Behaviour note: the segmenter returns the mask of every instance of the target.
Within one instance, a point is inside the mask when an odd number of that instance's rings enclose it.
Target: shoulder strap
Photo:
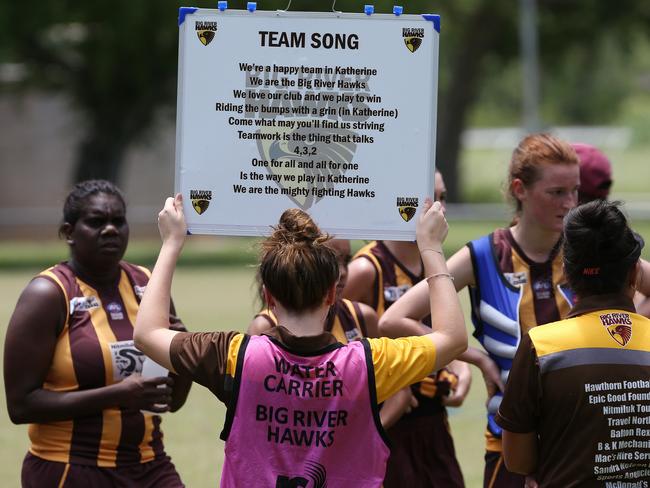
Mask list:
[[[236,410],[237,402],[241,384],[241,380],[245,355],[251,337],[245,333],[240,345],[237,357],[237,363],[232,385],[232,392],[227,407],[226,417],[223,429],[220,435],[220,439],[226,441],[229,435],[233,422]],[[260,338],[263,336],[255,336]]]

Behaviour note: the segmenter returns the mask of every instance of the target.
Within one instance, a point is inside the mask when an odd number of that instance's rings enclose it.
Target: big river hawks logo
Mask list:
[[[632,323],[630,315],[627,313],[608,313],[599,316],[602,324],[607,330],[609,334],[619,345],[624,346],[630,341],[632,334]]]
[[[211,21],[196,21],[195,26],[198,38],[203,45],[206,46],[214,39],[217,28],[217,22]]]
[[[405,44],[409,51],[413,53],[418,50],[421,45],[423,41],[424,35],[424,28],[403,28],[402,33]]]
[[[411,220],[415,214],[418,206],[418,197],[397,197],[397,205],[399,213],[403,219],[403,220],[407,222]]]
[[[204,213],[208,209],[210,202],[212,198],[212,191],[208,190],[190,190],[190,198],[192,205],[196,212],[200,215]]]

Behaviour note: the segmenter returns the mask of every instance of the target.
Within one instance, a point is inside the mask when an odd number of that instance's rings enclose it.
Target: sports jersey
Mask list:
[[[363,339],[343,346],[328,331],[316,336],[297,337],[280,325],[260,337],[234,333],[180,333],[175,336],[170,347],[171,362],[179,374],[189,376],[209,389],[228,406],[222,438],[226,441],[226,464],[232,463],[226,482],[253,473],[264,473],[264,478],[273,477],[271,486],[295,486],[297,478],[306,476],[309,466],[300,466],[300,472],[288,461],[294,457],[282,455],[288,438],[267,435],[266,422],[250,416],[236,423],[238,411],[247,412],[255,401],[255,395],[242,394],[242,388],[265,389],[265,395],[277,399],[277,406],[291,402],[292,413],[298,408],[303,412],[341,410],[337,407],[344,398],[346,410],[359,409],[350,419],[356,418],[360,426],[367,426],[371,420],[374,434],[383,443],[383,432],[379,422],[377,404],[403,387],[425,376],[435,365],[435,347],[428,337],[389,339]],[[310,468],[318,471],[323,487],[329,478],[328,472],[333,474],[332,486],[365,486],[366,475],[373,479],[378,460],[374,458],[370,472],[350,470],[345,480],[334,464],[345,464],[341,458],[334,462],[313,446],[302,445],[303,458],[314,463]],[[337,415],[324,421],[312,416],[310,429],[303,425],[307,417],[291,414],[284,425],[282,418],[276,419],[283,429],[295,430],[289,435],[294,443],[310,437],[308,430],[330,431],[329,422],[338,423],[335,438],[347,439],[346,427]],[[262,450],[251,455],[248,463],[236,458],[230,459],[229,440],[235,427],[257,431],[262,437],[259,442],[247,444],[251,450]],[[257,369],[265,377],[274,376],[260,383],[247,374],[248,348],[251,341],[271,341],[273,355],[264,359],[265,366]],[[351,441],[350,453],[358,462],[371,454],[366,450],[379,447],[363,437],[363,445]],[[329,365],[330,354],[338,355],[337,361],[351,362],[344,368]],[[222,486],[233,486],[225,483],[222,475]],[[265,413],[272,415],[267,407]],[[325,397],[326,405],[320,402]],[[253,411],[258,412],[256,403]],[[269,474],[271,467],[276,470]]]
[[[446,410],[441,400],[456,383],[457,377],[446,370],[442,370],[410,387],[419,404],[409,413],[402,416],[398,422],[388,430],[388,434],[393,443],[384,486],[388,488],[406,483],[415,486],[423,486],[452,488],[463,486],[462,474],[455,456],[455,452],[446,416]],[[367,259],[372,263],[376,273],[374,285],[372,305],[379,316],[413,286],[423,279],[423,274],[414,275],[394,256],[382,241],[374,241],[362,248],[355,254],[354,259]],[[428,316],[422,321],[428,325],[430,321]]]
[[[346,344],[351,341],[367,336],[367,332],[364,318],[358,303],[345,299],[337,299],[330,309],[325,324],[325,330],[331,333],[341,344]],[[256,317],[264,317],[272,327],[278,326],[278,322],[274,313],[269,309],[264,309],[257,314]]]
[[[634,312],[634,306],[629,298],[618,295],[599,295],[580,300],[568,319],[534,328],[522,342],[514,361],[511,377],[496,420],[503,428],[516,433],[536,432],[539,437],[538,469],[535,476],[541,487],[610,487],[647,486],[650,478],[650,320]]]
[[[396,301],[413,286],[423,279],[423,274],[416,275],[410,272],[390,251],[382,241],[373,241],[360,249],[352,259],[366,259],[372,263],[377,275],[374,285],[373,294],[373,303],[367,304],[374,308],[379,317]]]
[[[468,243],[475,277],[475,285],[469,288],[472,311],[472,320],[475,327],[474,335],[501,370],[502,380],[506,383],[516,350],[523,336],[539,323],[545,323],[557,320],[568,313],[574,296],[564,284],[559,242],[544,263],[537,263],[529,259],[523,252],[512,236],[510,229],[498,229],[494,233]],[[488,401],[488,420],[486,433],[487,449],[491,451],[501,451],[500,428],[493,420],[503,396],[499,393]]]
[[[149,278],[149,273],[146,269],[124,262],[120,263],[121,270],[118,284],[102,289],[95,289],[76,276],[68,264],[63,262],[38,275],[53,282],[60,288],[66,303],[66,321],[57,339],[51,366],[42,387],[47,390],[64,392],[98,388],[116,383],[133,374],[141,371],[144,355],[133,346],[133,329],[140,300]],[[29,431],[32,454],[45,460],[102,467],[118,467],[143,463],[165,456],[160,427],[160,416],[125,408],[111,407],[98,414],[81,417],[70,420],[30,424]]]

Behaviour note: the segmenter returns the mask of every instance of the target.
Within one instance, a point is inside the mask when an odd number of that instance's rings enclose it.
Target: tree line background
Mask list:
[[[64,94],[83,118],[83,133],[77,152],[71,182],[97,176],[119,182],[127,149],[150,135],[159,122],[175,118],[178,34],[177,13],[182,3],[173,1],[153,1],[97,0],[90,2],[51,0],[0,3],[0,61],[18,68],[21,76],[0,86],[3,91],[25,92],[34,88]],[[614,3],[601,0],[538,0],[538,28],[542,94],[540,108],[543,122],[549,125],[602,125],[619,121],[622,110],[635,126],[635,138],[650,142],[650,121],[644,109],[650,107],[650,2],[623,0]],[[458,168],[462,131],[468,126],[520,125],[521,118],[521,81],[518,2],[513,0],[456,0],[445,2],[410,0],[404,3],[404,13],[439,13],[442,17],[438,122],[437,161],[445,176],[452,200],[458,197]],[[293,0],[290,10],[331,11],[331,1]],[[337,0],[336,10],[361,13],[365,2]],[[260,0],[257,7],[264,10],[285,9],[289,0]],[[376,13],[389,13],[396,2],[374,1]],[[215,8],[217,0],[191,2],[194,7]],[[245,1],[229,1],[229,8],[246,9]]]

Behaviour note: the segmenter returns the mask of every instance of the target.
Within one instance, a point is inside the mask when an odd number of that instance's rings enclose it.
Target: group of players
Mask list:
[[[326,476],[331,486],[365,486],[464,487],[444,407],[461,405],[471,383],[469,362],[482,370],[488,392],[484,487],[534,486],[537,478],[514,462],[516,474],[505,467],[500,424],[516,425],[499,410],[518,346],[533,327],[565,318],[577,301],[563,270],[563,228],[566,215],[581,201],[607,197],[612,177],[607,159],[592,146],[571,145],[546,133],[525,137],[513,152],[508,175],[508,195],[516,206],[512,225],[470,242],[445,262],[441,246],[447,231],[444,215],[445,187],[441,173],[435,174],[435,204],[426,203],[418,220],[418,242],[375,241],[360,249],[351,261],[350,243],[325,237],[307,215],[299,211],[286,211],[273,235],[263,245],[259,278],[264,307],[249,325],[247,333],[186,333],[174,313],[169,294],[172,273],[185,236],[180,199],[168,201],[159,218],[164,244],[151,281],[146,270],[121,261],[128,239],[124,199],[116,188],[104,181],[78,184],[66,201],[61,232],[70,247],[71,259],[40,274],[22,294],[11,321],[5,346],[5,380],[9,414],[14,422],[29,422],[32,445],[23,465],[23,486],[184,486],[162,446],[158,412],[180,408],[189,390],[189,378],[207,387],[229,407],[223,438],[227,440],[222,486],[265,486],[265,475],[276,486],[307,486],[292,468],[309,460],[310,479]],[[266,395],[253,387],[259,371],[278,370],[278,357],[294,365],[331,364],[343,380],[361,377],[359,394],[371,408],[363,412],[361,400],[345,406],[324,397],[316,407],[329,411],[338,404],[336,421],[355,425],[359,442],[369,444],[360,456],[337,443],[335,455],[316,455],[304,450],[271,453],[247,428],[247,419],[263,414],[248,409]],[[118,367],[120,354],[139,354],[138,348],[174,373],[168,377],[147,379]],[[484,349],[466,348],[463,320],[455,293],[468,287],[476,336]],[[650,271],[643,261],[635,283],[648,296],[650,284],[640,279]],[[650,308],[642,294],[636,299],[640,311]],[[395,342],[384,339],[357,341],[365,337],[409,338]],[[297,412],[299,401],[280,407]],[[270,465],[287,473],[264,472]],[[327,476],[318,470],[327,464]]]

